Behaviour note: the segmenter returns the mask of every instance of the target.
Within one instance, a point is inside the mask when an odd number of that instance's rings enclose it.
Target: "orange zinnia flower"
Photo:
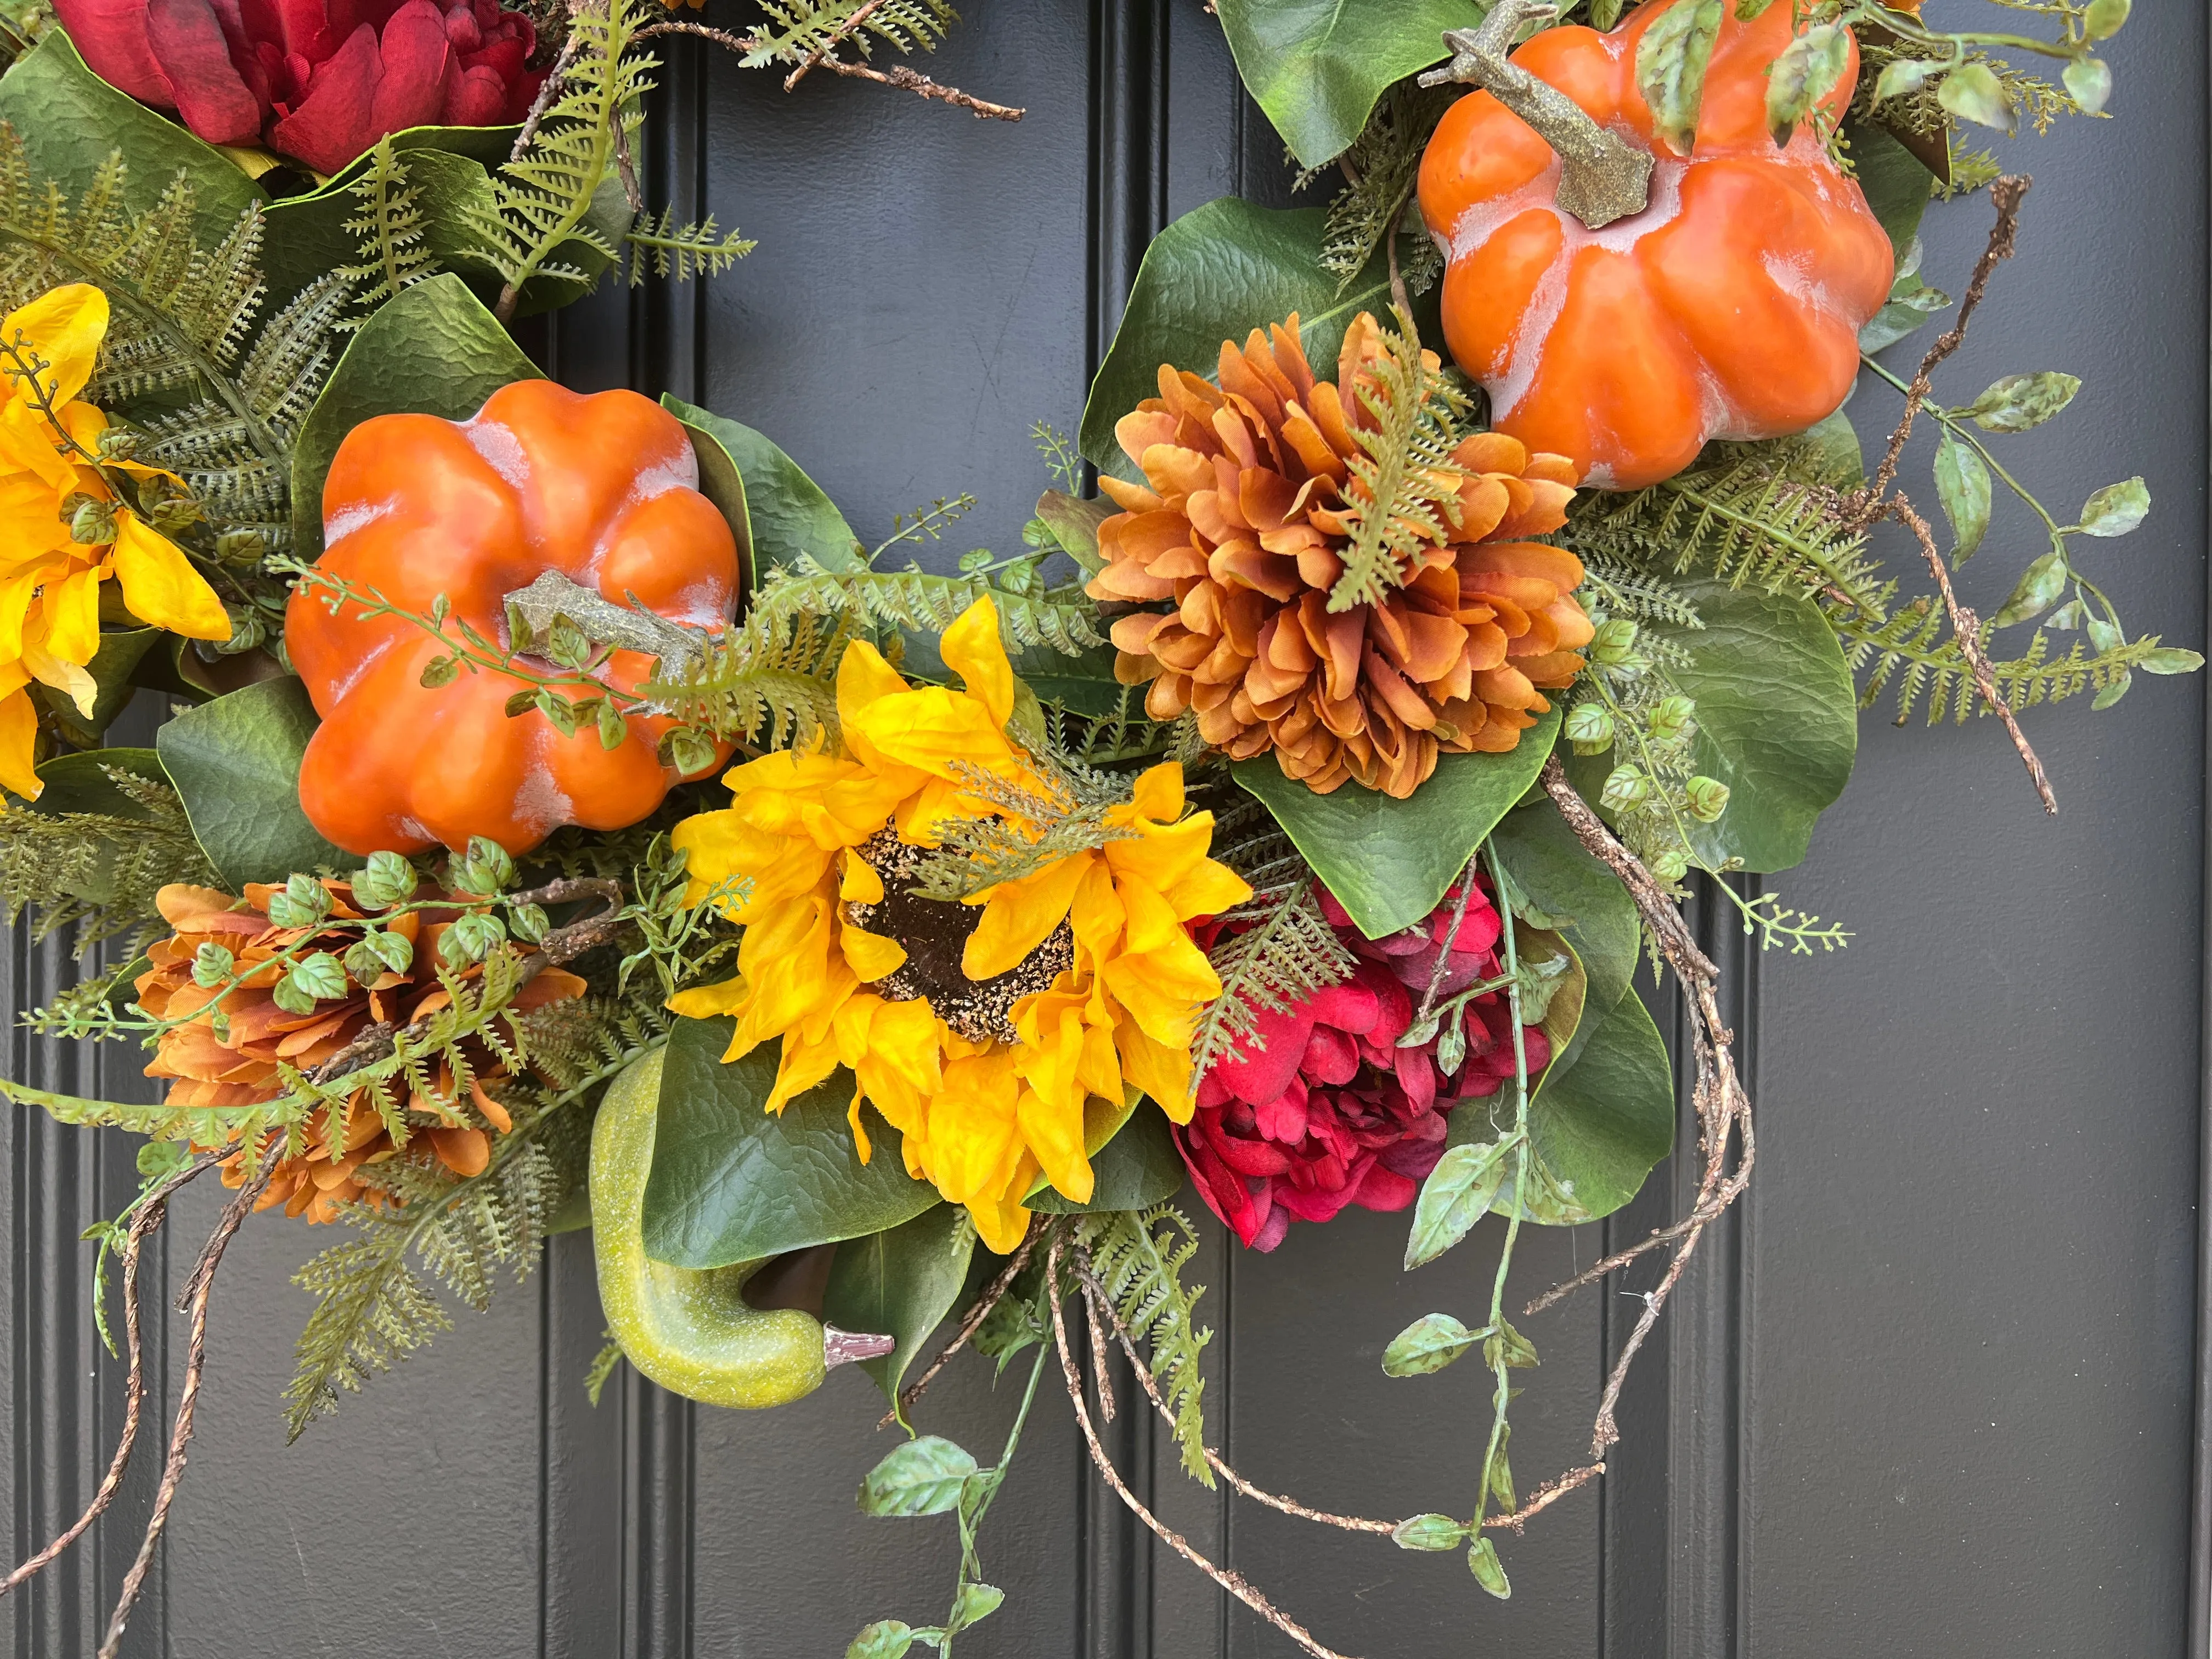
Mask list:
[[[1507,751],[1550,706],[1539,690],[1570,684],[1595,630],[1571,592],[1583,580],[1581,563],[1565,550],[1524,539],[1560,528],[1577,481],[1571,463],[1492,432],[1472,435],[1456,446],[1457,511],[1442,514],[1443,538],[1382,601],[1332,612],[1328,603],[1352,534],[1345,510],[1363,490],[1346,461],[1362,453],[1355,434],[1376,424],[1361,397],[1385,348],[1374,318],[1363,313],[1346,334],[1335,384],[1316,380],[1299,344],[1297,318],[1221,349],[1218,386],[1164,365],[1160,394],[1118,422],[1115,435],[1148,485],[1102,477],[1100,485],[1125,511],[1101,525],[1098,546],[1108,562],[1087,589],[1095,599],[1176,606],[1121,617],[1111,629],[1124,683],[1151,683],[1146,711],[1161,720],[1194,708],[1201,738],[1237,759],[1273,750],[1284,772],[1326,793],[1349,780],[1402,799],[1433,773],[1439,752]]]

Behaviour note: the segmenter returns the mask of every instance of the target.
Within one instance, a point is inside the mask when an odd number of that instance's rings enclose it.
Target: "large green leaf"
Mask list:
[[[139,689],[134,679],[149,652],[173,637],[155,627],[101,630],[95,654],[85,666],[97,689],[93,708],[87,715],[67,694],[33,680],[29,689],[64,740],[84,750],[99,746],[102,734],[131,702]]]
[[[1301,781],[1285,777],[1271,755],[1237,763],[1231,769],[1237,783],[1261,799],[1364,933],[1373,939],[1412,925],[1433,910],[1474,851],[1534,781],[1553,744],[1560,718],[1557,702],[1508,754],[1443,755],[1433,775],[1403,801],[1347,782],[1329,794],[1317,794]]]
[[[1547,799],[1510,812],[1493,830],[1492,841],[1510,878],[1534,908],[1550,920],[1573,947],[1586,975],[1587,987],[1581,1024],[1566,1048],[1554,1052],[1553,1066],[1564,1071],[1630,988],[1640,952],[1640,925],[1633,900],[1607,868],[1583,848]]]
[[[1790,867],[1804,859],[1819,815],[1838,797],[1852,773],[1857,735],[1856,700],[1850,672],[1833,633],[1812,605],[1796,598],[1698,577],[1679,581],[1681,596],[1696,608],[1705,627],[1681,636],[1690,659],[1675,675],[1697,707],[1693,765],[1730,787],[1728,807],[1717,824],[1693,826],[1692,842],[1700,857],[1717,866],[1736,858],[1748,871],[1767,872]]]
[[[1571,1208],[1560,1219],[1578,1221],[1607,1215],[1632,1199],[1652,1168],[1671,1151],[1675,1119],[1672,1066],[1664,1045],[1640,997],[1623,995],[1603,1021],[1596,1023],[1571,1064],[1548,1069],[1531,1102],[1529,1127],[1540,1163]],[[1510,1183],[1498,1196],[1501,1208],[1510,1211]],[[1531,1206],[1534,1218],[1548,1218]]]
[[[716,434],[672,409],[692,443],[699,474],[699,489],[722,514],[737,544],[739,559],[740,592],[749,592],[755,579],[751,522],[744,481],[733,459]]]
[[[298,800],[298,776],[304,748],[319,721],[301,681],[289,676],[258,684],[175,714],[156,734],[159,759],[177,788],[196,836],[214,866],[234,892],[248,882],[282,882],[291,873],[354,867],[359,860],[325,840],[310,823]]]
[[[1381,253],[1340,294],[1340,277],[1319,264],[1326,214],[1322,209],[1273,210],[1228,197],[1198,208],[1172,222],[1154,240],[1145,255],[1119,329],[1090,391],[1080,428],[1080,448],[1095,465],[1124,477],[1136,476],[1115,440],[1114,425],[1145,398],[1157,395],[1158,367],[1164,363],[1212,378],[1224,339],[1242,344],[1250,331],[1298,313],[1303,348],[1322,379],[1332,378],[1344,332],[1361,310],[1386,313],[1390,301],[1387,265]]]
[[[1337,156],[1358,137],[1379,96],[1394,82],[1448,56],[1441,37],[1445,29],[1474,27],[1484,14],[1473,0],[1218,0],[1218,15],[1242,79],[1289,148],[1305,167],[1320,167]]]
[[[1869,206],[1891,239],[1896,258],[1901,261],[1917,233],[1929,204],[1935,179],[1924,163],[1887,130],[1869,123],[1854,123],[1847,129],[1856,176]]]
[[[121,150],[128,161],[121,199],[133,213],[149,212],[182,173],[194,189],[194,229],[200,242],[210,246],[226,236],[248,206],[268,204],[269,196],[229,158],[179,125],[102,81],[88,69],[60,27],[48,29],[38,46],[0,77],[0,114],[24,143],[31,173],[41,184],[50,179],[73,198],[82,195],[112,155]]]
[[[1186,1170],[1175,1146],[1167,1117],[1154,1103],[1142,1100],[1112,1138],[1091,1156],[1095,1183],[1091,1200],[1081,1205],[1065,1198],[1048,1186],[1042,1186],[1024,1200],[1031,1209],[1047,1213],[1065,1214],[1143,1209],[1166,1201],[1182,1188]]]
[[[966,1278],[976,1235],[962,1207],[940,1203],[899,1226],[842,1243],[837,1248],[823,1309],[823,1320],[845,1330],[890,1334],[898,1344],[890,1355],[860,1363],[895,1405],[902,1378],[932,1333],[959,1298]]]
[[[422,247],[436,259],[438,268],[468,277],[480,294],[497,295],[499,281],[492,269],[475,255],[483,238],[467,228],[470,210],[491,211],[494,199],[490,179],[480,161],[430,140],[451,134],[453,129],[416,129],[393,135],[393,145],[406,169],[406,185],[422,220]],[[276,201],[268,210],[263,264],[272,301],[280,301],[332,268],[362,262],[360,238],[345,223],[362,214],[364,204],[354,187],[368,167],[366,157],[315,192]]]
[[[304,422],[295,448],[292,472],[292,505],[295,551],[308,559],[321,551],[321,490],[331,462],[348,432],[365,420],[389,413],[426,413],[456,421],[472,417],[494,391],[519,380],[542,376],[459,277],[447,272],[415,285],[384,305],[354,336]]]
[[[40,763],[35,770],[45,788],[35,801],[27,804],[27,810],[45,815],[95,814],[135,820],[149,819],[151,813],[112,782],[104,769],[112,769],[152,781],[168,781],[154,749],[118,747],[57,755]]]
[[[772,567],[788,567],[804,552],[830,570],[854,568],[860,564],[860,543],[842,513],[805,472],[773,441],[752,428],[665,394],[662,404],[689,426],[714,438],[743,477],[744,501],[750,518],[751,547],[759,574]]]
[[[854,1081],[842,1071],[772,1115],[763,1109],[779,1066],[777,1048],[765,1045],[736,1062],[722,1062],[734,1021],[680,1020],[666,1052],[653,1163],[644,1195],[642,1224],[646,1249],[655,1259],[688,1268],[714,1267],[872,1234],[901,1224],[940,1201],[933,1186],[906,1175],[899,1133],[871,1115],[872,1159],[860,1163],[846,1115]]]

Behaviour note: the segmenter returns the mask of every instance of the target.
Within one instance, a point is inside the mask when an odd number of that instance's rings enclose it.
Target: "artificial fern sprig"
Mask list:
[[[378,307],[407,288],[438,272],[438,263],[424,243],[424,223],[418,198],[410,179],[406,163],[393,149],[388,134],[371,151],[369,169],[349,189],[361,203],[361,210],[343,227],[357,239],[360,263],[338,266],[337,273],[354,285],[359,310],[337,325],[345,330],[357,329]]]
[[[1152,1370],[1162,1391],[1187,1473],[1211,1490],[1215,1480],[1205,1452],[1201,1355],[1212,1333],[1195,1322],[1195,1308],[1205,1287],[1187,1288],[1181,1276],[1199,1248],[1196,1235],[1188,1218],[1171,1204],[1148,1209],[1080,1217],[1075,1231],[1079,1250],[1088,1255],[1090,1270],[1133,1340],[1149,1342]]]

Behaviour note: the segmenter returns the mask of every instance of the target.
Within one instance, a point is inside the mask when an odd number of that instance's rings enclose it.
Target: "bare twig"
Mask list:
[[[1883,517],[1883,502],[1895,479],[1901,454],[1920,410],[1932,392],[1932,371],[1960,348],[1972,317],[1985,295],[1996,266],[2015,252],[2020,206],[2033,181],[2025,175],[2007,175],[1998,178],[1990,187],[1997,216],[1984,251],[1978,261],[1954,325],[1936,340],[1924,357],[1907,392],[1904,413],[1890,437],[1885,454],[1872,480],[1853,501],[1853,518],[1860,529]]]
[[[125,1422],[109,1468],[89,1504],[76,1522],[0,1581],[0,1596],[30,1579],[66,1551],[112,1504],[125,1474],[141,1422],[144,1394],[143,1347],[138,1291],[138,1276],[143,1243],[165,1219],[168,1199],[186,1182],[222,1161],[223,1154],[216,1152],[179,1168],[142,1199],[128,1228],[122,1253],[121,1291],[124,1304],[128,1367]]]
[[[782,85],[787,93],[792,92],[811,70],[822,62],[847,39],[852,37],[872,14],[880,9],[885,0],[865,0],[815,51],[788,76]]]
[[[862,78],[912,91],[927,99],[939,100],[969,111],[978,118],[1012,122],[1019,121],[1026,112],[1024,107],[1005,106],[981,100],[956,88],[944,85],[904,65],[896,65],[886,71],[833,58],[824,60],[822,66],[842,76]]]
[[[545,113],[560,90],[579,48],[579,37],[571,31],[532,101],[510,153],[509,166],[521,160],[532,144]]]
[[[207,1310],[214,1275],[227,1246],[254,1206],[269,1178],[271,1164],[250,1175],[223,1212],[187,1282],[181,1304],[188,1308],[191,1319],[187,1359],[167,1454],[154,1507],[138,1553],[127,1573],[96,1659],[114,1659],[167,1523],[185,1468],[187,1446],[192,1434],[201,1377],[205,1358]]]
[[[1134,1495],[1104,1451],[1088,1407],[1081,1370],[1071,1348],[1058,1291],[1063,1239],[1054,1231],[1048,1260],[1048,1294],[1055,1340],[1070,1399],[1094,1465],[1126,1507],[1158,1538],[1220,1586],[1282,1632],[1315,1659],[1346,1659],[1343,1656],[1321,1644],[1306,1628],[1274,1607],[1266,1595],[1233,1570],[1215,1565],[1160,1520]]]
[[[986,1318],[1008,1291],[1016,1278],[1027,1264],[1042,1232],[1042,1218],[1033,1214],[1028,1232],[1015,1254],[963,1317],[952,1340],[939,1352],[920,1377],[901,1392],[898,1407],[885,1413],[876,1426],[880,1430],[897,1421],[898,1409],[908,1408],[916,1404],[931,1382],[950,1360],[965,1347]]]
[[[1109,1322],[1139,1382],[1160,1417],[1172,1426],[1176,1419],[1161,1393],[1155,1376],[1138,1352],[1131,1333],[1079,1249],[1076,1266],[1094,1332],[1102,1316]],[[1255,1501],[1303,1519],[1349,1531],[1389,1534],[1397,1523],[1316,1510],[1289,1498],[1259,1488],[1241,1476],[1213,1448],[1201,1448],[1207,1463],[1237,1491]]]
[[[1994,672],[1980,636],[1981,623],[1975,611],[1959,604],[1949,575],[1929,524],[1900,491],[1888,503],[1887,512],[1905,525],[1914,536],[1937,583],[1950,627],[1984,703],[1997,714],[2027,769],[2046,813],[2056,816],[2059,807],[2047,774],[1996,684]]]

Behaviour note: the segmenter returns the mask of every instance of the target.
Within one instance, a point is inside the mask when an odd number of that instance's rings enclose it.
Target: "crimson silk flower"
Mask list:
[[[1497,990],[1472,1000],[1462,1018],[1467,1054],[1455,1072],[1438,1064],[1441,1030],[1419,1045],[1398,1046],[1430,984],[1440,951],[1449,951],[1437,1002],[1501,973],[1496,951],[1502,925],[1486,884],[1479,879],[1454,937],[1456,885],[1424,922],[1376,940],[1367,939],[1326,889],[1317,893],[1332,928],[1358,960],[1352,977],[1287,1010],[1261,1013],[1256,1033],[1265,1046],[1246,1045],[1212,1066],[1199,1088],[1194,1119],[1174,1133],[1203,1200],[1249,1247],[1267,1252],[1281,1243],[1293,1218],[1326,1222],[1350,1204],[1383,1212],[1406,1209],[1446,1148],[1447,1114],[1463,1102],[1492,1098],[1515,1074],[1507,997]],[[1524,1025],[1523,1051],[1532,1077],[1547,1063],[1551,1050],[1542,1029]]]
[[[54,0],[57,15],[88,65],[106,81],[144,102],[176,113],[195,134],[213,143],[266,146],[325,175],[337,171],[389,133],[417,125],[490,125],[523,119],[544,76],[525,67],[537,43],[531,20],[490,0]]]

